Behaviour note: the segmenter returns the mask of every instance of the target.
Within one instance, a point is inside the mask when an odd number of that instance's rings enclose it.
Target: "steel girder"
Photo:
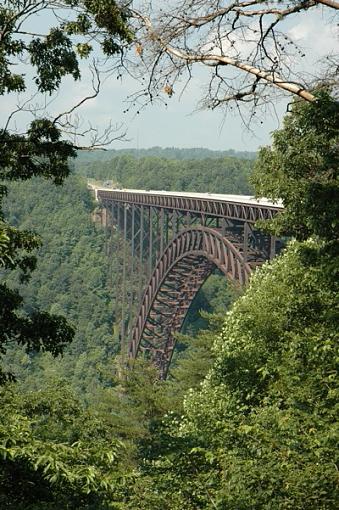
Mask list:
[[[189,307],[200,288],[213,269],[217,267],[229,278],[243,284],[247,281],[251,272],[251,267],[244,259],[240,251],[236,249],[230,241],[218,232],[210,228],[202,226],[198,226],[183,230],[169,243],[157,263],[143,296],[142,302],[132,332],[129,348],[129,358],[136,358],[139,352],[146,352],[159,369],[161,378],[166,377],[175,345],[175,334],[180,330]]]
[[[128,357],[133,359],[143,352],[158,366],[161,378],[166,378],[176,341],[176,333],[180,331],[191,303],[207,277],[216,266],[228,277],[242,285],[247,282],[252,269],[274,256],[279,245],[276,239],[260,232],[254,225],[255,221],[273,218],[282,208],[269,205],[227,202],[204,198],[158,195],[140,192],[97,189],[97,195],[104,208],[106,225],[114,225],[123,232],[123,245],[124,261],[122,270],[121,329],[120,333],[122,352],[128,340]],[[139,282],[137,292],[131,293],[128,304],[123,301],[128,298],[126,290],[126,273]],[[133,328],[128,327],[129,318],[135,316]]]
[[[249,223],[254,223],[260,220],[272,219],[276,213],[280,211],[283,207],[272,205],[252,204],[238,203],[205,198],[198,198],[181,196],[161,195],[152,194],[152,192],[136,193],[129,191],[109,190],[111,191],[97,190],[97,197],[103,201],[111,201],[141,205],[149,207],[155,207],[173,210],[183,211],[207,216],[222,217],[235,220],[245,221]]]

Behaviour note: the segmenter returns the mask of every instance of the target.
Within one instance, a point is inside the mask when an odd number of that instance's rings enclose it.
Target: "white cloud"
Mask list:
[[[330,53],[339,51],[339,30],[337,25],[327,23],[325,19],[319,19],[319,11],[317,15],[314,11],[311,15],[306,15],[297,23],[288,30],[288,36],[293,40],[304,48],[309,50],[312,54],[314,59],[318,59]]]

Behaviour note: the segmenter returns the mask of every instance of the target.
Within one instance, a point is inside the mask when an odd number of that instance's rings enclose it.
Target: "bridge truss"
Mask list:
[[[135,358],[142,352],[154,361],[159,370],[161,379],[166,377],[176,342],[176,334],[182,327],[188,310],[200,288],[214,269],[218,268],[226,277],[243,285],[248,281],[251,271],[265,261],[273,258],[281,243],[278,239],[260,232],[255,225],[258,220],[271,219],[283,208],[265,201],[259,202],[250,197],[166,192],[149,192],[137,190],[112,190],[96,187],[95,193],[103,208],[102,213],[103,222],[108,229],[120,229],[124,239],[124,258],[122,274],[122,303],[129,303],[129,314],[123,312],[121,331],[122,350],[128,344],[128,357]],[[126,286],[126,273],[130,279],[138,279],[138,291],[127,297]],[[133,313],[135,318],[128,329],[127,318]]]

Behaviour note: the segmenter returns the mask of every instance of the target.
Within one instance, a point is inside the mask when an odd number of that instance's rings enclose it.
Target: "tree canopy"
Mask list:
[[[120,305],[118,284],[122,241],[116,231],[109,238],[89,222],[93,205],[83,182],[77,175],[58,199],[41,177],[61,184],[70,171],[69,158],[75,155],[75,144],[66,137],[74,127],[70,118],[73,108],[52,118],[35,108],[33,120],[20,130],[13,130],[14,111],[0,132],[1,147],[0,166],[1,195],[0,212],[0,358],[7,354],[8,367],[0,367],[0,506],[12,510],[80,509],[213,510],[333,510],[338,507],[336,447],[337,443],[338,361],[338,252],[337,207],[329,201],[338,202],[338,105],[325,89],[315,92],[296,82],[283,57],[291,55],[281,45],[284,35],[277,32],[280,23],[290,16],[316,7],[321,3],[334,10],[339,6],[334,0],[295,2],[238,2],[229,4],[184,0],[179,4],[185,11],[165,6],[156,30],[147,14],[134,13],[147,33],[146,45],[138,31],[137,56],[146,60],[148,50],[152,61],[150,95],[160,88],[170,97],[174,92],[175,80],[184,69],[190,74],[195,62],[213,63],[209,98],[215,99],[214,107],[229,100],[266,102],[269,83],[299,96],[270,147],[262,150],[252,179],[258,194],[285,201],[285,212],[267,227],[276,233],[296,236],[282,255],[256,272],[244,294],[226,311],[232,297],[216,276],[203,290],[206,309],[220,313],[209,317],[215,328],[197,335],[193,318],[187,332],[196,336],[182,358],[176,357],[171,379],[161,383],[154,368],[141,359],[129,374],[117,359],[111,360],[117,343],[116,320]],[[0,10],[0,94],[7,97],[12,92],[23,93],[29,76],[22,69],[28,58],[38,92],[49,95],[58,89],[64,76],[80,79],[80,58],[88,58],[98,44],[105,57],[120,55],[125,43],[131,43],[128,6],[110,1],[74,0],[59,2],[22,0],[2,3]],[[232,185],[240,192],[248,188],[247,177],[252,164],[226,157],[219,160],[174,162],[158,158],[139,159],[124,155],[105,163],[106,176],[128,183],[140,183],[140,167],[149,186],[210,186]],[[47,13],[54,20],[41,35],[30,30],[30,16]],[[251,20],[258,21],[259,31],[245,63],[239,44],[255,34]],[[239,77],[220,74],[228,65],[255,81],[233,85]],[[23,288],[36,264],[36,249],[40,252],[41,272]],[[67,347],[75,332],[63,316],[70,316],[79,328],[72,347]],[[30,229],[41,222],[46,247]],[[94,169],[99,175],[101,167],[91,162],[78,173]],[[94,62],[95,91],[97,95],[101,81]],[[13,202],[3,210],[3,198],[9,190]],[[14,371],[23,378],[16,385],[8,381]],[[178,340],[181,347],[192,341],[184,335]],[[194,42],[193,59],[185,53]],[[51,358],[66,350],[64,360]],[[241,33],[240,40],[233,41],[233,33]],[[156,74],[158,63],[165,72]],[[17,113],[26,111],[23,102]]]
[[[290,114],[285,116],[283,128],[273,133],[273,146],[261,148],[252,177],[252,182],[258,196],[266,196],[273,200],[282,200],[285,211],[272,222],[273,230],[277,235],[288,234],[302,240],[314,235],[327,240],[338,241],[339,237],[339,207],[338,202],[339,184],[338,180],[339,156],[339,104],[325,89],[316,93],[317,101],[308,105],[299,101],[294,103]]]
[[[235,108],[242,112],[242,107],[250,106],[250,118],[254,119],[273,105],[279,95],[296,95],[309,102],[315,101],[313,86],[316,81],[337,82],[337,58],[334,47],[328,54],[320,55],[322,61],[317,65],[321,71],[316,75],[313,68],[311,72],[306,71],[311,62],[304,64],[304,60],[312,55],[303,44],[302,36],[298,38],[290,28],[290,20],[301,20],[309,10],[319,12],[318,23],[328,23],[333,31],[333,42],[335,38],[335,14],[339,7],[338,2],[330,0],[264,1],[253,0],[243,1],[179,0],[163,6],[151,1],[148,9],[134,9],[133,15],[137,21],[136,35],[137,39],[136,52],[145,86],[138,97],[141,101],[143,94],[151,100],[167,97],[166,101],[175,93],[186,88],[196,76],[195,69],[198,65],[206,70],[198,78],[204,85],[199,106],[210,108]]]
[[[17,2],[5,1],[0,7],[0,96],[16,92],[19,96],[28,88],[31,95],[32,83],[36,85],[38,93],[50,95],[60,87],[62,78],[68,75],[79,81],[81,75],[79,63],[81,58],[87,58],[96,43],[107,58],[120,52],[124,43],[131,40],[132,35],[127,25],[127,9],[110,0],[104,2],[68,0],[56,3],[43,0],[38,2],[22,0]],[[69,158],[75,157],[76,151],[71,141],[63,138],[71,124],[69,115],[78,105],[73,105],[70,112],[62,112],[53,118],[48,117],[45,108],[32,107],[31,102],[35,96],[32,96],[11,113],[0,129],[1,154],[0,159],[0,230],[1,246],[0,261],[3,272],[19,268],[24,280],[35,267],[35,258],[32,252],[40,246],[40,240],[34,233],[17,229],[6,222],[2,210],[2,202],[7,190],[6,182],[18,180],[24,181],[35,176],[42,176],[60,184],[69,173]],[[18,292],[1,283],[0,290],[1,309],[0,314],[0,355],[4,354],[8,343],[15,342],[26,346],[28,350],[46,350],[58,355],[73,336],[73,331],[64,318],[33,309],[30,314],[22,312],[22,299]],[[18,114],[28,111],[34,118],[20,130],[13,129],[11,124]],[[40,15],[44,19],[46,30],[36,33],[31,29],[32,18]],[[29,66],[30,72],[25,72],[25,63]],[[6,376],[0,370],[0,380]]]

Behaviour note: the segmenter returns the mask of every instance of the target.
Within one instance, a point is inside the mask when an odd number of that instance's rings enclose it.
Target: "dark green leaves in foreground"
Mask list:
[[[319,91],[315,103],[306,103],[302,101],[295,101],[289,114],[285,118],[283,128],[274,133],[272,146],[261,149],[252,179],[257,195],[283,201],[285,211],[271,223],[271,229],[279,235],[284,234],[292,235],[302,240],[314,234],[326,240],[338,239],[339,235],[339,108],[339,102],[325,91]]]
[[[34,80],[40,92],[46,92],[50,94],[58,89],[62,78],[67,75],[71,76],[76,80],[80,80],[79,58],[87,58],[94,49],[94,44],[98,45],[104,55],[110,56],[122,51],[123,44],[132,41],[132,33],[127,25],[129,13],[127,9],[119,5],[113,0],[96,1],[92,0],[66,0],[57,3],[50,1],[35,4],[27,1],[4,1],[0,7],[0,29],[1,35],[0,58],[0,95],[12,92],[23,92],[26,88],[26,73],[17,73],[14,65],[16,58],[22,62],[29,61],[35,72]],[[37,19],[36,14],[40,15],[39,29],[37,34],[32,33],[31,27],[26,28],[26,24],[35,16],[35,24]]]
[[[338,504],[336,446],[338,439],[337,421],[339,336],[337,331],[338,317],[337,301],[338,285],[324,269],[325,260],[320,258],[312,264],[305,260],[303,251],[314,243],[292,244],[283,256],[264,268],[253,278],[249,289],[233,306],[227,316],[220,335],[216,337],[214,349],[216,360],[208,376],[199,388],[190,391],[185,398],[183,417],[167,417],[167,445],[156,459],[146,459],[141,467],[143,476],[128,508],[179,510],[212,509],[334,510]]]
[[[26,136],[19,135],[10,133],[6,131],[0,131],[0,138],[2,146],[2,151],[0,157],[0,180],[26,180],[36,176],[41,176],[51,179],[57,184],[61,184],[64,178],[69,175],[69,158],[75,157],[76,153],[74,148],[71,143],[61,140],[61,133],[51,121],[47,119],[40,119],[32,122]]]
[[[56,382],[38,392],[23,394],[13,387],[0,388],[0,403],[2,411],[0,417],[0,506],[9,510],[72,509],[107,508],[110,500],[116,499],[118,483],[122,471],[121,466],[124,462],[124,449],[120,441],[116,440],[112,428],[89,411],[86,411],[64,382]]]

